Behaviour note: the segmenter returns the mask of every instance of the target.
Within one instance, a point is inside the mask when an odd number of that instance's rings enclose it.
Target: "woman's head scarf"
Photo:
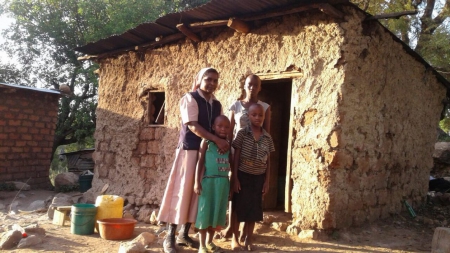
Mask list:
[[[195,91],[200,87],[202,79],[207,70],[213,69],[210,67],[206,67],[208,68],[203,68],[199,71],[194,80],[191,91]]]

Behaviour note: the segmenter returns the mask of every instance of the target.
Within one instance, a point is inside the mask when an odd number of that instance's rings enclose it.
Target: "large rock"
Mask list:
[[[137,220],[140,221],[147,223],[150,223],[150,219],[153,209],[148,205],[143,205],[145,206],[141,206],[138,213]]]
[[[55,184],[55,189],[58,190],[62,188],[60,187],[73,187],[77,185],[78,185],[79,176],[74,173],[70,172],[66,172],[57,175],[54,180]]]
[[[53,207],[62,206],[71,206],[73,203],[74,205],[73,200],[71,196],[65,194],[59,193],[53,199],[48,209],[47,214],[50,219],[53,219],[54,211]]]
[[[33,201],[28,208],[29,211],[38,211],[45,210],[47,209],[46,205],[45,200],[35,200],[37,201]]]
[[[28,191],[30,190],[30,185],[27,184],[22,182],[16,181],[8,181],[10,182],[5,182],[9,184],[14,184],[14,185],[17,190]]]
[[[450,142],[439,142],[435,143],[435,149],[433,153],[433,157],[435,160],[436,161],[441,163],[450,164]]]
[[[155,241],[156,236],[154,233],[144,232],[143,232],[133,240],[129,242],[125,242],[120,244],[119,253],[141,253],[147,252],[146,247]]]

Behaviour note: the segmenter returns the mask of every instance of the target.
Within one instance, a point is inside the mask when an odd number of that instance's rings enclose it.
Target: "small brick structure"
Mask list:
[[[50,186],[49,174],[54,136],[56,126],[58,110],[58,101],[61,95],[59,91],[40,89],[16,85],[6,84],[0,83],[0,182],[15,181],[26,182],[34,188],[46,188]]]

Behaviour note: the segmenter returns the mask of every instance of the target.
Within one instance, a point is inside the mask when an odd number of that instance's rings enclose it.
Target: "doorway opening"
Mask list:
[[[285,188],[290,186],[290,184],[286,184],[286,175],[288,170],[287,167],[289,166],[288,161],[289,130],[291,107],[292,79],[279,79],[275,80],[262,80],[262,88],[259,94],[259,98],[260,100],[269,104],[271,109],[271,116],[270,133],[274,142],[275,152],[271,152],[270,165],[271,171],[269,176],[270,178],[270,186],[269,191],[264,197],[263,208],[267,210],[272,209],[276,209],[280,210],[285,208],[285,192],[291,192]]]

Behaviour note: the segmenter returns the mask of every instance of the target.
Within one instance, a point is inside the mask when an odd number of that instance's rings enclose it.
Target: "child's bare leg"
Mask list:
[[[211,244],[214,236],[215,231],[210,227],[207,230],[207,236],[206,245],[204,246]]]
[[[253,242],[253,231],[255,226],[255,222],[254,221],[252,222],[245,222],[244,229],[246,235],[245,240],[245,246],[246,250],[251,251],[255,250],[254,249]]]
[[[231,228],[232,232],[231,249],[234,250],[241,250],[242,248],[239,242],[239,238],[238,240],[239,234],[239,223],[237,220],[237,216],[234,210],[233,210],[231,214]]]
[[[199,241],[200,245],[199,250],[200,252],[201,249],[206,247],[206,241],[207,229],[200,229],[199,232]]]
[[[248,223],[244,222],[243,228],[240,234],[239,240],[240,242],[244,242],[246,237],[246,234],[247,224]],[[239,224],[238,225],[239,227]]]
[[[229,209],[227,210],[230,210],[227,217],[228,217],[228,224],[226,228],[221,231],[220,232],[221,237],[224,238],[228,238],[232,237],[232,231],[231,227],[232,219],[232,201],[229,201]]]

